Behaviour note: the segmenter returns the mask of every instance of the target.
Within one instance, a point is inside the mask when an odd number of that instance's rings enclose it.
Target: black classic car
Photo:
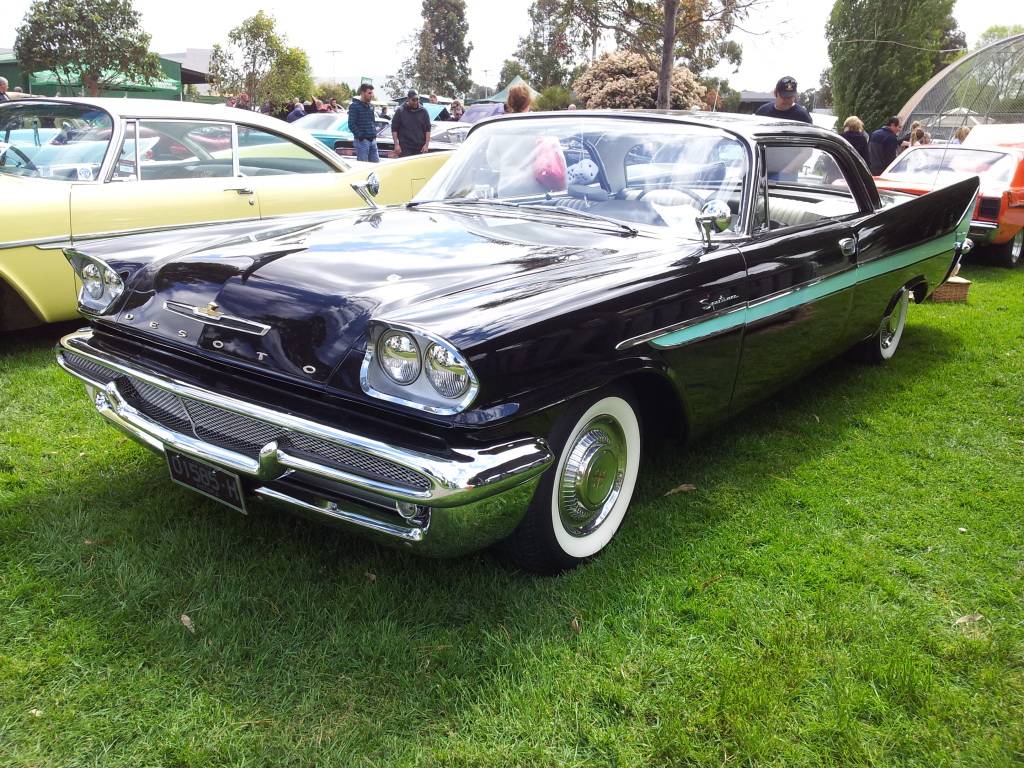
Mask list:
[[[667,427],[690,439],[846,349],[879,363],[894,356],[904,332],[909,303],[923,300],[946,279],[966,249],[976,178],[884,208],[871,177],[849,145],[832,133],[798,123],[723,115],[575,112],[503,116],[480,123],[416,199],[403,206],[144,235],[65,251],[83,283],[79,302],[91,325],[59,342],[58,363],[83,382],[99,414],[133,439],[166,456],[171,478],[241,511],[255,500],[274,502],[430,555],[452,555],[496,544],[518,565],[541,573],[563,571],[600,552],[618,531],[633,494],[646,437]]]

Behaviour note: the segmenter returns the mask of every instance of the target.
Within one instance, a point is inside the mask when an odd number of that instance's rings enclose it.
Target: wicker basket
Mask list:
[[[954,276],[936,288],[932,295],[932,300],[936,302],[958,302],[965,303],[968,298],[968,293],[971,285],[971,281],[960,277]]]

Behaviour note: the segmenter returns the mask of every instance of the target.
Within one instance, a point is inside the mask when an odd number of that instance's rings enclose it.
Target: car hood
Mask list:
[[[590,275],[606,270],[624,255],[651,249],[660,239],[618,236],[615,229],[525,221],[523,214],[454,211],[445,207],[428,206],[417,209],[392,208],[349,215],[326,222],[286,224],[187,252],[153,259],[131,278],[130,292],[118,315],[117,322],[167,340],[323,384],[351,350],[363,351],[370,319],[395,320],[414,324],[425,322],[457,344],[478,341],[479,327],[471,331],[473,312],[498,313],[519,299],[569,289]]]

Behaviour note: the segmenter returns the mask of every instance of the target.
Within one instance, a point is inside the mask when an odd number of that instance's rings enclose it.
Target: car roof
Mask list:
[[[797,121],[734,113],[681,110],[636,109],[632,110],[566,110],[555,112],[508,113],[491,117],[474,123],[474,127],[504,120],[527,119],[542,117],[556,117],[568,119],[588,118],[649,119],[720,128],[753,141],[762,137],[786,135],[838,139],[836,132]]]
[[[264,128],[300,140],[306,146],[315,148],[321,155],[331,158],[336,165],[344,169],[348,165],[328,150],[321,151],[323,145],[303,129],[276,118],[253,111],[234,108],[221,104],[215,105],[178,101],[154,99],[143,99],[71,97],[37,97],[29,99],[19,99],[17,103],[21,106],[33,102],[43,102],[86,105],[101,109],[109,113],[116,119],[173,119],[216,120],[232,122]]]

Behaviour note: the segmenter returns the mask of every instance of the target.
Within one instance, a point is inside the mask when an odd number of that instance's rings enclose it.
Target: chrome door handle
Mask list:
[[[839,241],[839,246],[842,254],[846,257],[851,257],[857,254],[857,241],[853,238],[845,238]]]
[[[230,192],[235,192],[240,195],[250,195],[254,194],[253,189],[245,187],[241,187],[237,188],[228,188],[223,191]]]

